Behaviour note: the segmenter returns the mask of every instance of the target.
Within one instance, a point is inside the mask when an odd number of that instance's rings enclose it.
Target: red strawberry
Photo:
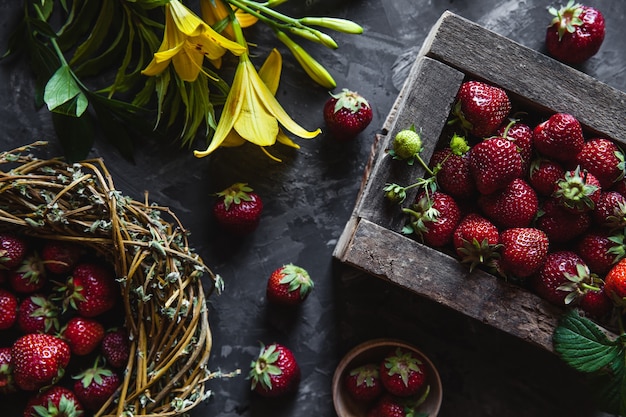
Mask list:
[[[603,189],[608,189],[617,181],[624,177],[625,162],[623,153],[613,141],[603,138],[593,138],[586,142],[576,158],[576,162],[583,169],[594,175],[598,179]]]
[[[44,267],[38,254],[32,253],[26,257],[17,269],[10,271],[8,276],[9,282],[13,290],[18,293],[27,294],[39,291],[45,286],[47,279]]]
[[[13,367],[11,357],[11,347],[0,347],[0,395],[4,395],[13,393],[17,391],[17,387],[15,384],[13,376]]]
[[[533,142],[536,150],[544,157],[553,159],[561,163],[568,164],[573,164],[584,145],[584,139],[581,125],[575,117],[569,114],[563,113],[555,113],[546,120],[536,126],[533,131]]]
[[[301,304],[308,296],[314,285],[314,283],[307,271],[303,268],[292,264],[287,264],[275,270],[271,275],[267,283],[266,294],[268,301],[277,304],[292,306]]]
[[[556,59],[567,64],[579,64],[585,61],[597,53],[603,42],[605,34],[605,22],[602,13],[596,8],[575,3],[574,0],[570,0],[566,6],[562,6],[558,9],[550,6],[549,11],[554,17],[546,32],[545,41],[548,53]]]
[[[385,392],[380,399],[376,402],[367,415],[367,417],[408,417],[409,415],[413,416],[413,409],[407,406],[403,400]]]
[[[62,330],[62,336],[71,348],[71,352],[76,355],[86,355],[98,348],[104,336],[104,328],[100,322],[93,319],[85,318],[78,316],[73,316],[67,323]]]
[[[273,343],[266,346],[262,345],[257,359],[252,362],[249,376],[251,380],[251,389],[263,396],[270,397],[277,397],[295,391],[300,381],[301,375],[300,369],[292,352],[284,345],[277,343]]]
[[[469,81],[462,84],[457,96],[457,102],[453,111],[456,116],[461,122],[463,127],[473,135],[482,138],[492,135],[505,119],[508,115],[511,109],[511,104],[507,94],[503,89],[478,81]]]
[[[606,274],[619,259],[623,258],[626,253],[624,244],[617,243],[620,239],[610,237],[607,233],[592,231],[584,234],[577,242],[575,248],[576,253],[584,260],[592,272],[602,276]]]
[[[335,138],[343,141],[353,139],[369,125],[373,117],[373,113],[370,105],[366,99],[356,92],[344,88],[339,94],[332,94],[325,104],[323,110],[323,115],[326,125]]]
[[[417,394],[425,384],[427,378],[427,374],[424,363],[418,355],[410,350],[398,347],[387,353],[380,365],[380,371],[381,383],[386,390],[393,395],[401,397],[407,397]]]
[[[607,274],[604,279],[605,283],[605,287],[604,288],[607,295],[608,295],[618,303],[623,304],[624,300],[623,300],[626,295],[626,258],[620,260]]]
[[[481,194],[490,194],[507,186],[512,180],[521,176],[522,170],[522,162],[521,157],[514,142],[500,137],[493,137],[484,140],[475,145],[471,150],[469,156],[469,161],[470,171],[476,184],[476,187]]]
[[[616,191],[602,191],[594,209],[591,213],[591,217],[595,224],[602,228],[615,230],[626,228],[626,197]]]
[[[558,181],[565,176],[565,170],[560,163],[549,159],[541,158],[536,158],[531,164],[529,175],[529,182],[539,196],[550,197],[554,192]]]
[[[488,220],[480,215],[475,213],[470,213],[461,220],[454,233],[453,238],[453,243],[455,251],[463,263],[470,263],[470,272],[477,266],[489,263],[492,259],[498,255],[499,243],[499,232],[496,226]]]
[[[67,280],[65,284],[58,287],[56,290],[62,294],[64,308],[66,309],[70,306],[83,316],[89,318],[98,316],[112,309],[116,304],[119,292],[119,288],[111,271],[104,267],[94,263],[85,262],[79,264],[72,270],[72,274]]]
[[[15,381],[19,388],[26,391],[33,391],[58,381],[63,375],[65,369],[69,362],[71,353],[69,347],[64,341],[57,337],[46,334],[27,334],[16,340],[12,346],[11,351],[14,369],[13,373]]]
[[[78,261],[80,259],[81,253],[79,246],[72,243],[63,241],[47,240],[44,244],[41,253],[42,260],[45,267],[49,272],[56,274],[68,274]]]
[[[533,131],[530,126],[515,119],[513,119],[507,124],[501,125],[496,132],[497,135],[505,138],[514,141],[522,160],[522,172],[525,176],[529,171],[530,165],[532,161],[533,147]]]
[[[536,228],[528,227],[526,228],[513,228],[505,230],[500,234],[501,250],[500,267],[504,275],[520,278],[525,278],[530,276],[539,270],[542,266],[547,256],[549,243],[548,238],[544,232]]]
[[[588,212],[584,212],[576,213],[563,207],[554,199],[549,199],[544,202],[542,209],[542,213],[538,218],[535,226],[544,231],[552,243],[562,243],[570,241],[578,237],[587,231],[591,223],[591,219]]]
[[[481,195],[478,200],[479,205],[486,217],[493,221],[496,226],[502,229],[517,227],[525,227],[529,226],[537,214],[539,204],[537,195],[534,190],[527,182],[520,178],[517,178],[512,181],[503,189],[488,195]]]
[[[112,370],[105,367],[100,366],[97,360],[96,365],[73,377],[76,380],[73,386],[73,390],[81,403],[85,409],[93,411],[98,411],[103,404],[107,402],[121,384],[120,376]]]
[[[442,191],[457,199],[468,199],[476,194],[476,189],[469,167],[469,147],[465,139],[459,135],[454,135],[450,142],[450,146],[443,149],[437,150],[433,153],[429,164],[436,176],[437,183]]]
[[[102,355],[106,360],[108,364],[114,368],[120,369],[125,367],[128,361],[130,353],[130,341],[128,333],[124,328],[119,328],[115,329],[112,329],[106,332],[101,342],[101,349]]]
[[[50,300],[43,294],[33,294],[23,299],[19,306],[17,322],[22,333],[42,333],[53,334],[59,331],[59,310],[55,303]]]
[[[356,367],[349,370],[344,379],[344,383],[346,390],[356,401],[366,403],[370,402],[379,397],[383,391],[383,387],[380,378],[379,368],[377,364],[373,363],[368,363]]]
[[[460,220],[461,216],[460,210],[454,199],[448,195],[439,191],[435,191],[429,196],[426,192],[422,192],[418,195],[414,204],[409,208],[404,208],[402,211],[410,216],[410,223],[402,231],[407,234],[414,233],[424,241],[428,245],[434,247],[439,247],[444,246],[450,243],[454,232]]]
[[[601,285],[598,290],[589,290],[579,297],[579,308],[588,316],[600,320],[608,316],[613,309],[614,305],[611,299],[606,293],[604,289],[604,285]]]
[[[236,183],[228,188],[216,194],[219,198],[215,203],[213,210],[214,215],[219,225],[225,230],[235,235],[239,236],[251,233],[258,227],[263,207],[263,202],[259,195],[253,191],[253,189],[244,183]]]
[[[26,255],[28,248],[26,240],[16,235],[1,233],[0,236],[0,266],[6,269],[11,269],[20,265]]]
[[[43,416],[50,417],[78,417],[83,415],[84,409],[77,398],[73,391],[60,385],[56,385],[47,390],[28,401],[23,417],[39,417]]]
[[[17,297],[13,293],[6,290],[0,288],[0,330],[5,330],[11,328],[17,319],[18,301]]]
[[[566,172],[564,178],[558,181],[553,196],[562,206],[569,210],[576,212],[584,212],[593,210],[600,197],[602,191],[600,182],[592,174],[578,168]]]
[[[531,286],[538,295],[549,302],[558,306],[564,306],[575,300],[579,295],[579,287],[580,283],[590,282],[591,278],[590,270],[582,258],[574,252],[570,251],[559,251],[548,254],[544,264],[538,273],[531,281]]]

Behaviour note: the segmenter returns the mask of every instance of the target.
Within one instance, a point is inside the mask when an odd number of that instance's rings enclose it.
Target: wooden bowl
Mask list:
[[[332,382],[333,404],[338,417],[365,417],[369,406],[354,400],[346,390],[344,384],[345,374],[355,367],[368,363],[381,361],[390,350],[397,347],[401,347],[412,351],[420,356],[427,370],[427,379],[426,384],[430,384],[430,394],[417,410],[427,413],[429,417],[437,417],[442,401],[442,385],[438,371],[428,357],[414,346],[400,340],[392,339],[374,339],[356,346],[345,355],[339,363],[335,371]]]

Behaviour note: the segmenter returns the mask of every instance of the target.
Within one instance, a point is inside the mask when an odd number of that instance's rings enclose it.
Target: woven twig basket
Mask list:
[[[188,246],[187,233],[176,216],[169,209],[147,203],[136,201],[123,195],[116,189],[103,161],[98,159],[69,164],[59,158],[39,159],[30,152],[46,143],[39,142],[0,154],[0,228],[39,238],[70,241],[90,247],[114,266],[120,286],[126,326],[131,336],[131,354],[120,389],[94,416],[169,416],[186,413],[206,397],[204,383],[210,375],[207,365],[212,342],[205,300],[219,279]],[[203,288],[202,276],[208,277],[209,288]]]

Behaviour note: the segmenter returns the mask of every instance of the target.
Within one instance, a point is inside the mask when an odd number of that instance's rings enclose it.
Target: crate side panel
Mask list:
[[[590,130],[596,134],[605,135],[622,143],[626,142],[623,132],[626,128],[626,94],[597,80],[592,77],[536,51],[522,45],[451,12],[445,12],[431,31],[423,45],[419,55],[428,56],[461,70],[470,77],[482,79],[499,86],[542,108],[555,112],[566,112],[575,116]]]
[[[469,273],[468,269],[450,256],[363,219],[357,225],[352,242],[344,254],[344,263],[369,274],[389,281],[399,286],[524,340],[552,352],[552,335],[562,311],[526,290],[506,282],[488,273],[479,270]]]
[[[364,218],[392,230],[400,230],[406,221],[398,205],[390,205],[384,198],[383,189],[386,183],[395,183],[408,186],[425,173],[417,162],[412,167],[403,161],[394,160],[387,152],[396,133],[413,125],[420,131],[424,147],[421,156],[427,163],[430,158],[445,125],[455,98],[464,76],[462,73],[446,65],[423,56],[416,61],[409,83],[405,85],[405,95],[396,112],[394,120],[388,122],[390,129],[386,136],[381,137],[377,147],[373,165],[366,183],[355,208],[355,217]],[[414,198],[416,190],[412,189],[404,204],[408,205]]]

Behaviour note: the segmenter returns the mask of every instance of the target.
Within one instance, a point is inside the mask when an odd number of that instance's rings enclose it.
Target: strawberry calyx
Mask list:
[[[551,26],[556,24],[559,37],[559,42],[566,33],[574,33],[577,26],[581,26],[583,23],[581,16],[584,10],[581,4],[573,2],[575,0],[569,0],[568,4],[558,9],[554,7],[549,7],[548,10],[550,14],[554,16],[549,26]]]
[[[36,295],[30,297],[30,301],[38,307],[30,313],[31,317],[44,317],[44,332],[47,333],[52,329],[59,330],[60,326],[58,316],[59,318],[59,311],[55,304],[45,297],[43,296]]]
[[[334,114],[344,109],[352,113],[357,113],[361,107],[370,107],[369,102],[362,96],[356,92],[350,90],[344,87],[339,94],[334,94],[330,93],[331,97],[337,100],[334,106]]]
[[[423,362],[416,357],[415,357],[413,353],[407,350],[397,347],[394,353],[385,358],[384,366],[387,371],[389,376],[399,375],[404,385],[408,387],[409,381],[409,377],[412,372],[422,373],[423,372],[422,368]]]
[[[500,255],[499,251],[502,246],[501,244],[491,244],[487,238],[485,238],[479,242],[475,237],[472,240],[462,239],[462,246],[456,249],[461,257],[460,261],[464,264],[469,264],[469,269],[471,273],[477,266],[489,264],[493,260],[499,257]]]
[[[254,190],[246,183],[235,183],[229,187],[224,190],[215,194],[219,197],[223,197],[224,201],[225,210],[229,210],[232,204],[239,205],[243,201],[251,201],[250,193]]]
[[[290,263],[284,266],[281,271],[282,277],[278,283],[288,285],[289,292],[300,291],[300,298],[302,299],[306,298],[307,294],[313,289],[314,285],[313,281],[307,271],[303,268]]]
[[[34,285],[38,284],[41,278],[44,276],[45,272],[43,264],[39,256],[35,252],[24,259],[23,261],[17,269],[18,273],[22,274],[22,278],[29,284]]]
[[[568,293],[564,300],[565,304],[569,305],[587,292],[590,291],[599,291],[603,282],[596,274],[592,274],[588,267],[584,264],[578,263],[576,266],[576,274],[564,273],[565,278],[570,281],[557,287],[558,290],[567,292]]]
[[[436,222],[440,215],[440,213],[434,206],[434,202],[427,191],[409,208],[402,208],[402,211],[410,217],[410,223],[403,228],[403,233],[408,234],[414,233],[419,236],[421,236],[428,231],[428,223]]]
[[[249,377],[251,381],[251,389],[255,389],[257,385],[259,385],[266,390],[272,390],[272,385],[271,376],[281,375],[282,371],[278,365],[276,365],[280,357],[280,353],[275,343],[268,346],[261,344],[261,352],[256,360],[252,362]]]
[[[356,385],[359,386],[371,387],[375,386],[377,381],[379,377],[379,367],[374,364],[370,363],[356,367],[349,372],[349,376],[353,376],[356,377]]]
[[[33,406],[33,410],[36,416],[41,417],[78,417],[83,415],[82,410],[78,408],[76,402],[63,393],[56,404],[52,399],[48,399],[47,405],[37,405]]]
[[[465,155],[470,149],[470,147],[465,137],[458,134],[454,133],[451,139],[450,138],[449,146],[453,154],[459,156]]]
[[[582,171],[579,165],[575,170],[566,172],[565,177],[557,182],[557,188],[554,195],[562,205],[571,210],[580,211],[585,211],[593,209],[596,203],[590,197],[599,190],[598,186],[588,183],[588,175],[587,171]]]
[[[76,283],[74,277],[69,277],[65,283],[55,282],[55,294],[51,298],[56,301],[61,301],[62,311],[67,312],[70,308],[74,310],[78,310],[78,303],[86,300],[82,293],[83,289],[82,285]]]
[[[84,388],[88,387],[93,383],[101,386],[104,382],[104,377],[109,377],[113,375],[113,371],[100,365],[104,362],[102,357],[98,356],[95,361],[93,366],[89,368],[74,376],[73,375],[73,379],[79,380]]]

